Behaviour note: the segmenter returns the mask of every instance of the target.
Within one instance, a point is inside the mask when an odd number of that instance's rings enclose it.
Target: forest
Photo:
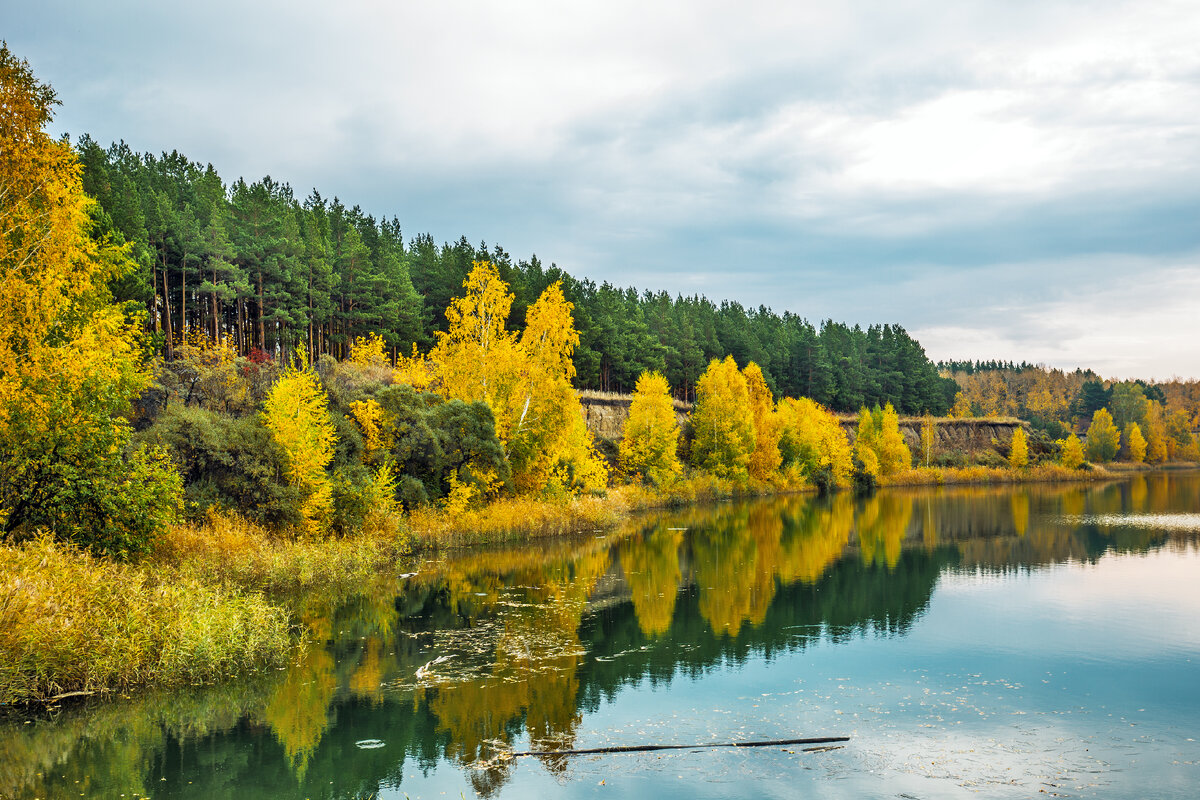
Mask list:
[[[826,319],[818,326],[789,312],[747,308],[735,302],[617,287],[576,277],[533,256],[515,261],[500,245],[471,244],[466,237],[438,245],[428,233],[405,239],[398,218],[378,219],[315,190],[301,201],[290,186],[267,177],[252,183],[240,178],[228,184],[214,169],[179,153],[138,154],[122,141],[105,149],[86,135],[76,141],[85,192],[97,200],[95,236],[130,245],[135,269],[112,285],[114,298],[144,308],[146,329],[155,335],[160,352],[170,361],[178,342],[197,336],[231,341],[241,357],[257,352],[282,362],[299,350],[312,364],[324,353],[344,360],[355,338],[377,333],[393,357],[428,348],[447,327],[445,310],[460,292],[475,262],[489,261],[514,294],[509,330],[522,329],[528,308],[551,285],[560,282],[565,299],[571,303],[579,342],[572,356],[577,388],[629,392],[643,371],[663,373],[677,398],[692,402],[698,379],[711,360],[731,355],[740,364],[757,363],[775,394],[809,398],[838,411],[855,412],[861,407],[891,402],[902,413],[946,413],[957,387],[939,375],[919,344],[898,324],[851,326]]]

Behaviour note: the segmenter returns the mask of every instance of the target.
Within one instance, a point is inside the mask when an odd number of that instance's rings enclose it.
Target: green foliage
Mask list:
[[[1102,408],[1095,411],[1087,433],[1086,449],[1088,461],[1106,463],[1113,460],[1118,453],[1120,442],[1120,429],[1114,424],[1112,416],[1107,409]]]
[[[1119,429],[1124,429],[1131,423],[1142,425],[1145,421],[1147,413],[1148,405],[1143,386],[1131,381],[1116,383],[1110,390],[1111,398],[1109,406],[1112,413],[1114,423]]]
[[[270,180],[234,180],[228,188],[212,168],[177,153],[156,157],[116,144],[105,150],[85,136],[78,144],[85,157],[85,185],[100,201],[104,229],[130,244],[139,267],[121,296],[144,303],[170,357],[184,335],[198,332],[232,341],[240,354],[304,351],[313,362],[325,352],[344,360],[355,337],[378,333],[392,354],[408,354],[413,343],[424,346],[449,329],[446,311],[476,262],[490,261],[514,295],[508,331],[520,330],[537,299],[556,282],[570,304],[579,341],[570,356],[579,387],[631,392],[641,372],[659,371],[682,399],[694,400],[698,380],[710,361],[732,355],[739,364],[757,363],[775,396],[807,396],[826,406],[844,411],[890,402],[904,414],[948,411],[956,390],[953,380],[940,377],[918,342],[897,325],[849,326],[828,320],[817,326],[795,315],[703,298],[655,294],[577,279],[532,257],[517,262],[499,246],[475,245],[464,238],[438,245],[428,233],[404,241],[397,219],[377,219],[314,192],[301,202],[286,185]]]
[[[185,498],[191,511],[202,513],[212,507],[235,512],[255,522],[276,527],[290,527],[300,524],[301,492],[285,480],[286,456],[257,415],[237,418],[199,408],[172,403],[150,428],[135,435],[136,442],[161,446],[168,451],[183,481]]]

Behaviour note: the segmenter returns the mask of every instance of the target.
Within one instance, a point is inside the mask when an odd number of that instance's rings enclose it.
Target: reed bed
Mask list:
[[[51,698],[73,692],[97,692],[150,684],[165,685],[208,683],[285,663],[294,646],[287,614],[258,595],[226,591],[185,576],[164,577],[151,568],[99,559],[44,537],[19,547],[0,547],[0,704]]]
[[[1044,464],[1025,469],[1014,469],[1007,467],[970,466],[964,467],[919,467],[878,479],[879,487],[933,486],[944,485],[982,485],[1094,481],[1112,478],[1113,474],[1098,466],[1087,470],[1069,469],[1056,464]]]
[[[331,595],[345,594],[373,579],[379,572],[404,560],[411,548],[407,529],[397,515],[373,521],[365,531],[343,538],[299,537],[274,533],[235,515],[211,512],[203,523],[174,526],[156,542],[151,558],[159,568],[171,571],[185,580],[194,580],[228,589],[263,593],[278,601],[305,592],[319,591]]]

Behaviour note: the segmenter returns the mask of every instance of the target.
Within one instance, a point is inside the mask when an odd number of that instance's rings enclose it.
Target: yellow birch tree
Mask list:
[[[125,249],[92,239],[90,213],[95,203],[83,193],[79,161],[67,142],[54,140],[44,130],[56,102],[52,88],[36,81],[28,65],[0,44],[0,538],[23,539],[42,528],[101,553],[121,556],[147,548],[152,537],[172,521],[180,506],[181,482],[161,450],[128,450],[130,428],[123,416],[130,403],[151,380],[140,324],[112,303],[107,282],[132,268]]]
[[[264,402],[263,422],[286,455],[289,483],[300,490],[304,498],[300,509],[308,532],[320,532],[326,528],[332,508],[332,485],[326,470],[332,458],[337,439],[336,432],[328,411],[327,398],[314,371],[303,360],[299,365],[291,364],[279,377]]]
[[[1081,441],[1073,432],[1064,440],[1059,440],[1060,452],[1059,463],[1064,467],[1068,469],[1078,469],[1084,462],[1084,453]]]
[[[697,383],[697,399],[692,415],[693,435],[692,460],[695,465],[717,476],[745,482],[749,477],[748,466],[756,444],[756,434],[745,377],[739,370],[732,357],[728,356],[724,361],[713,359]]]
[[[1145,460],[1147,451],[1147,443],[1141,432],[1140,426],[1135,422],[1131,422],[1126,425],[1124,436],[1129,452],[1129,460],[1134,463],[1141,463]]]
[[[1008,459],[1009,464],[1012,469],[1024,469],[1028,464],[1028,450],[1026,438],[1023,427],[1018,426],[1015,430],[1012,437]]]
[[[743,371],[747,386],[756,439],[755,446],[748,465],[748,471],[751,477],[761,481],[766,481],[777,471],[781,463],[780,447],[781,429],[780,421],[775,413],[772,395],[761,369],[756,363],[750,362]]]
[[[623,473],[632,479],[640,478],[656,486],[668,484],[681,473],[681,467],[677,455],[677,450],[680,431],[667,379],[657,372],[643,372],[638,378],[619,449],[619,462]]]

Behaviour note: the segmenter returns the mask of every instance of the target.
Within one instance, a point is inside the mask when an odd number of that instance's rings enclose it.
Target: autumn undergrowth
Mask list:
[[[256,594],[225,590],[192,577],[166,574],[147,564],[127,564],[96,557],[43,537],[18,547],[0,547],[0,704],[51,698],[71,692],[121,690],[140,685],[168,685],[208,683],[285,663],[294,646],[287,613]]]
[[[363,531],[347,537],[317,537],[273,532],[235,515],[211,512],[202,523],[179,525],[168,530],[156,543],[151,559],[157,568],[175,573],[182,580],[195,580],[228,590],[262,593],[278,603],[286,604],[297,595],[314,591],[331,596],[342,596],[350,593],[391,565],[404,561],[411,549],[407,528],[397,515],[369,521]]]

